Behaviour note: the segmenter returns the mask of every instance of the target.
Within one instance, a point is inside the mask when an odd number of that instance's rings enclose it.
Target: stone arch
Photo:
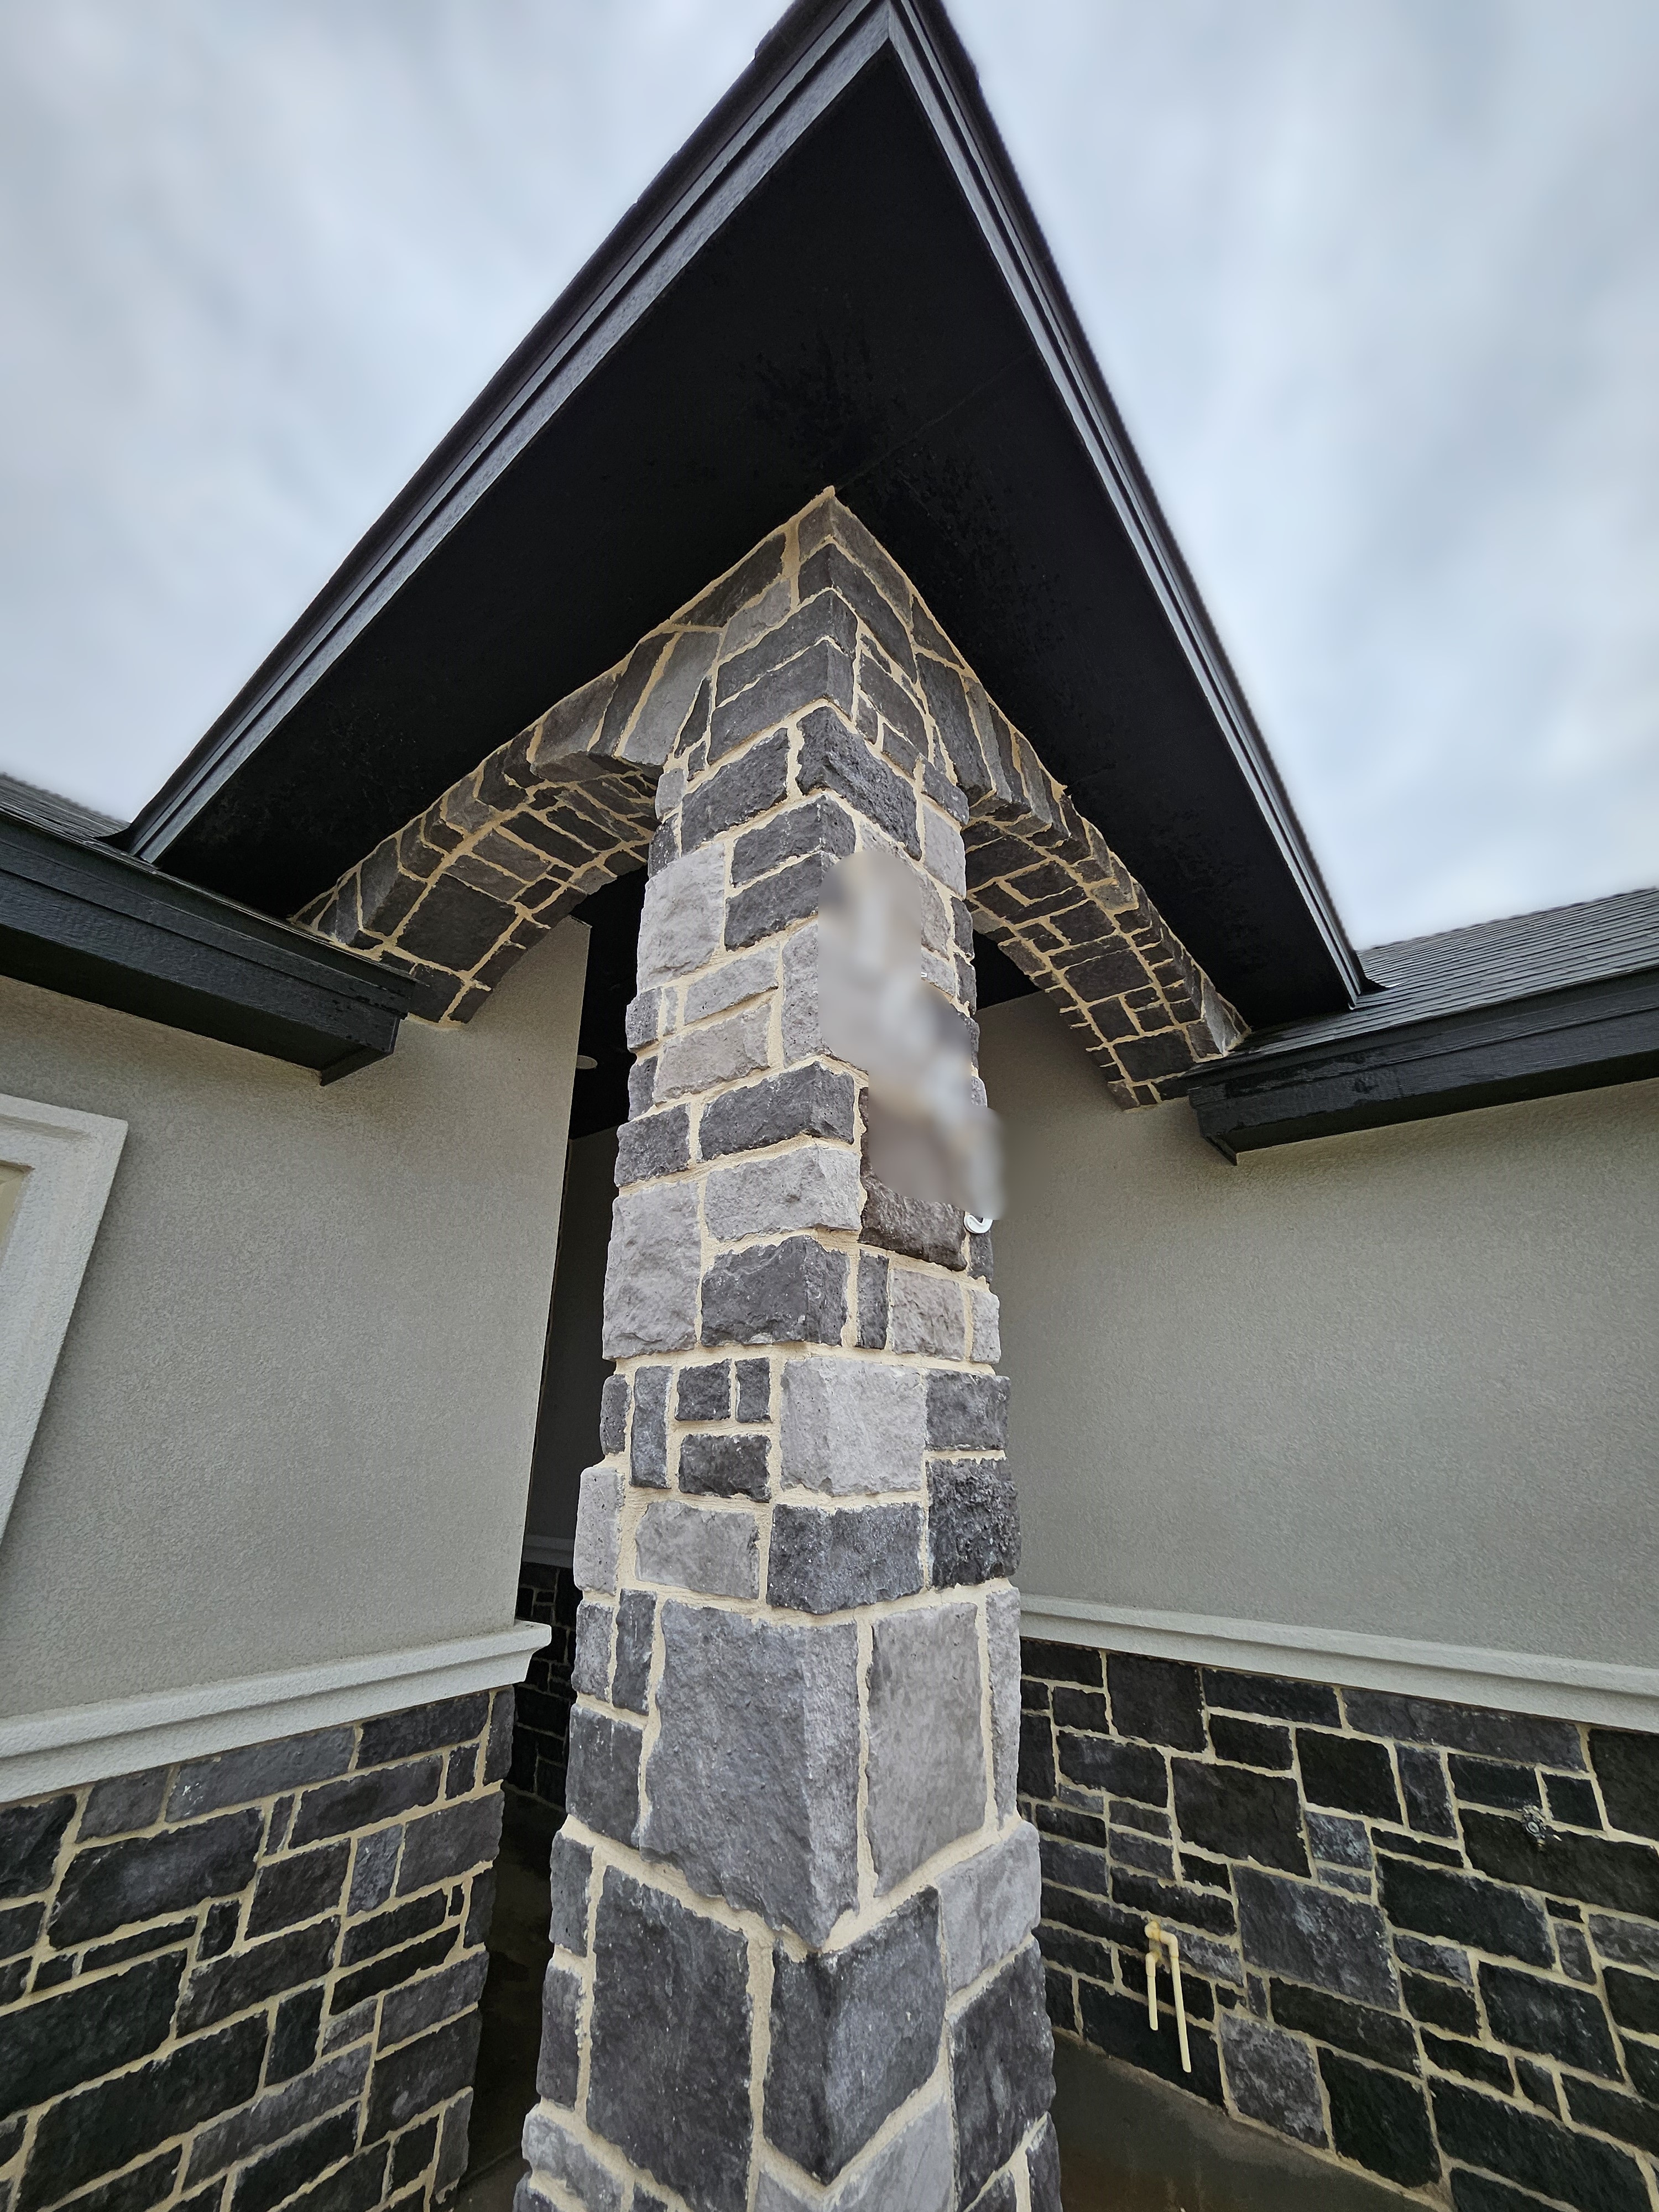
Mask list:
[[[416,977],[426,1018],[465,1023],[518,957],[584,897],[650,860],[659,820],[677,807],[684,772],[664,764],[705,745],[708,759],[815,701],[831,707],[907,776],[942,750],[955,779],[923,767],[964,821],[966,905],[972,919],[1056,1005],[1123,1107],[1172,1096],[1192,1067],[1231,1048],[1245,1028],[1121,861],[994,702],[897,566],[831,491],[826,491],[606,672],[555,705],[380,845],[295,920]],[[970,941],[952,956],[971,968]],[[952,994],[973,1003],[971,979]]]

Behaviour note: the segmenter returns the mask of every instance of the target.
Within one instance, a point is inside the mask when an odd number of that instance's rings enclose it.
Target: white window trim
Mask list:
[[[125,1121],[0,1095],[0,1162],[27,1170],[9,1224],[0,1247],[0,1538],[3,1535],[128,1132]]]

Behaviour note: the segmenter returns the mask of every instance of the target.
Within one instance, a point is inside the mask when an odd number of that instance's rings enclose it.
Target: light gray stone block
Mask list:
[[[879,1888],[885,1891],[958,1837],[979,1828],[985,1817],[986,1781],[981,1705],[981,1679],[976,1609],[970,1605],[950,1605],[891,1616],[875,1623],[869,1683],[868,1834]]]
[[[612,1607],[586,1597],[578,1607],[571,1674],[572,1686],[577,1692],[605,1700],[609,1692],[611,1653]]]
[[[701,1091],[762,1072],[769,1065],[770,1010],[765,1004],[757,1004],[702,1027],[683,1030],[664,1044],[659,1055],[653,1095],[656,1101]]]
[[[799,1229],[857,1230],[863,1195],[857,1155],[851,1148],[811,1143],[794,1151],[750,1160],[715,1170],[708,1178],[705,1199],[705,1221],[713,1235],[726,1240]]]
[[[948,1988],[953,1994],[1025,1942],[1040,1917],[1041,1875],[1037,1832],[1030,1824],[1019,1820],[985,1850],[941,1875],[939,1884],[942,1928],[946,1946]]]
[[[538,2106],[526,2118],[521,2143],[522,2154],[535,2175],[540,2173],[564,2185],[587,2212],[623,2212],[624,2185],[612,2175],[580,2137],[547,2110]]]
[[[757,1525],[747,1513],[718,1511],[675,1500],[653,1501],[647,1508],[635,1539],[636,1568],[641,1580],[690,1590],[737,1598],[753,1597],[758,1594],[758,1553]]]
[[[966,896],[965,853],[961,831],[945,814],[925,802],[921,809],[924,860],[929,871],[958,896]]]
[[[584,1470],[580,1479],[579,1498],[571,1574],[579,1589],[586,1591],[613,1591],[616,1585],[623,1484],[619,1471],[600,1464]]]
[[[696,1888],[761,1913],[774,1928],[793,1928],[810,1943],[822,1943],[841,1913],[856,1903],[859,1747],[856,1628],[850,1623],[787,1625],[669,1601],[660,1609],[665,1660],[655,1697],[661,1729],[647,1768],[650,1810],[641,1842],[647,1852],[672,1859]]]
[[[770,947],[730,960],[726,965],[699,977],[687,987],[684,996],[684,1020],[689,1023],[701,1020],[770,991],[778,982],[779,967],[777,948]]]
[[[991,1591],[986,1600],[995,1805],[999,1814],[1006,1816],[1015,1809],[1021,1717],[1020,1602],[1017,1589]]]
[[[724,926],[726,859],[723,847],[715,842],[675,860],[653,877],[647,888],[638,937],[637,989],[642,991],[690,974],[705,964],[720,946]]]
[[[784,1370],[781,1461],[783,1481],[842,1495],[919,1489],[926,1436],[924,1379],[921,1370],[895,1365],[886,1360],[804,1357],[788,1362]]]
[[[788,1062],[817,1054],[823,1048],[820,1012],[817,929],[816,924],[803,927],[785,941],[782,957],[782,986],[781,1028],[785,1060]]]
[[[619,1358],[641,1352],[684,1350],[695,1341],[701,1249],[696,1188],[689,1184],[678,1183],[627,1191],[615,1201],[604,1296],[603,1349],[606,1358]]]
[[[823,2212],[948,2212],[954,2201],[954,2179],[948,2107],[942,2095],[923,2107],[893,2139],[843,2178],[829,2199]]]
[[[967,1351],[962,1282],[959,1278],[896,1265],[890,1269],[889,1290],[890,1349],[900,1353],[917,1353],[947,1358],[962,1358]]]
[[[969,1289],[972,1314],[972,1356],[975,1360],[994,1364],[1000,1360],[1000,1302],[996,1295],[977,1283],[970,1282]]]

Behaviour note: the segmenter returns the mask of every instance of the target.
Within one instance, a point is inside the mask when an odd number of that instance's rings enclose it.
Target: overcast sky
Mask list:
[[[1659,879],[1659,7],[1633,0],[958,0],[954,13],[1095,345],[1356,939],[1362,945]],[[0,0],[0,766],[125,816],[149,795],[743,63],[778,9],[772,0]]]

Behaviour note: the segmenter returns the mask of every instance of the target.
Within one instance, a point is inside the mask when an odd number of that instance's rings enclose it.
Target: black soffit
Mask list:
[[[996,696],[1139,876],[1185,941],[1254,1024],[1309,1017],[1351,1004],[1360,973],[1269,757],[1132,449],[953,30],[933,0],[803,0],[184,764],[125,835],[129,848],[185,878],[288,914],[556,699],[600,670],[823,487],[831,484],[902,562]]]

